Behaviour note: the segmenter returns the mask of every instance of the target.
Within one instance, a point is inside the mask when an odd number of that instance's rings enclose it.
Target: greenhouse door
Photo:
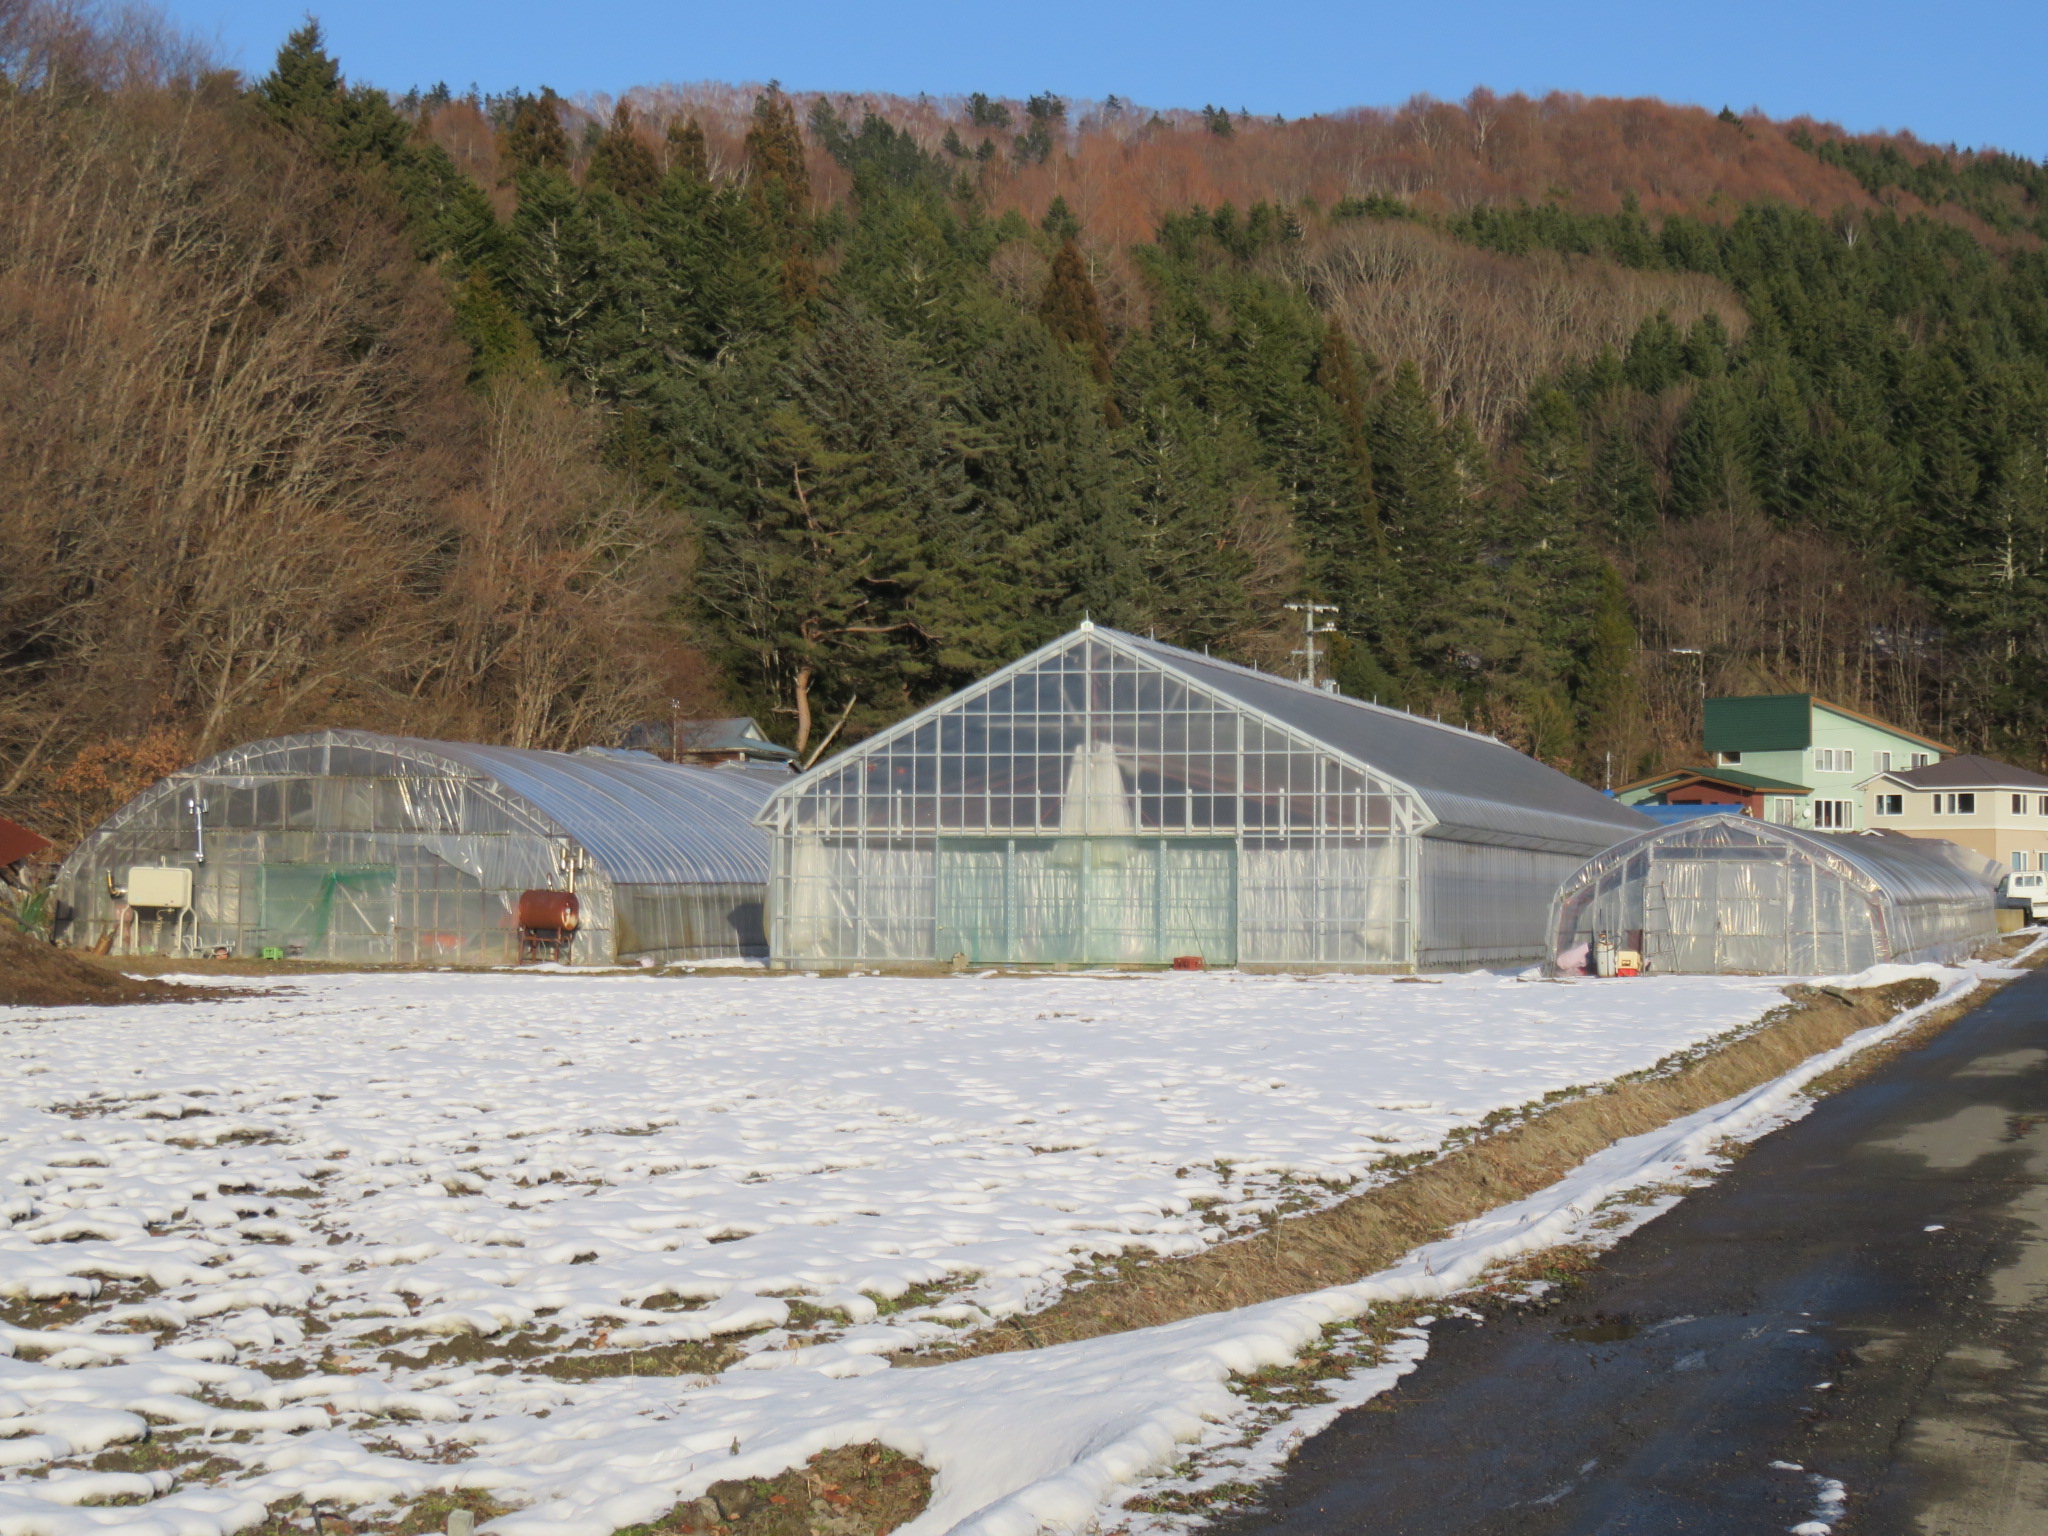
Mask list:
[[[1718,870],[1720,922],[1715,956],[1717,971],[1782,974],[1789,970],[1788,895],[1788,866],[1781,858],[1770,860],[1725,860]]]
[[[1787,968],[1787,865],[1777,858],[1653,859],[1645,894],[1645,935],[1653,970],[1683,974],[1735,972],[1782,974]]]
[[[1076,964],[1164,964],[1183,956],[1198,956],[1211,965],[1231,965],[1236,961],[1236,848],[1228,839],[1101,837],[941,840],[937,854],[937,907],[939,959],[963,952],[971,963]]]
[[[396,870],[387,866],[347,866],[268,864],[261,867],[260,885],[261,917],[260,944],[307,956],[332,959],[387,960],[393,958],[393,892]]]

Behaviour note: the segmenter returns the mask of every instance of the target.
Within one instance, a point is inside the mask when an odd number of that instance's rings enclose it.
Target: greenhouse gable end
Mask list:
[[[949,962],[1032,965],[1164,964],[1197,957],[1206,965],[1328,966],[1389,969],[1530,961],[1544,953],[1546,912],[1558,882],[1592,854],[1650,825],[1646,818],[1493,739],[1105,628],[1086,625],[776,790],[759,818],[774,839],[769,891],[770,952],[776,963]]]

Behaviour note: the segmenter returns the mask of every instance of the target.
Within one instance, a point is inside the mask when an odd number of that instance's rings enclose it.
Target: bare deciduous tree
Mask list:
[[[322,724],[357,724],[559,747],[598,737],[650,705],[677,653],[656,628],[647,578],[674,537],[599,464],[595,422],[542,379],[506,382],[484,397],[471,391],[439,274],[418,264],[381,193],[248,123],[233,88],[142,28],[84,29],[67,14],[0,0],[0,55],[15,86],[0,92],[0,202],[10,211],[0,270],[0,549],[0,797],[32,809],[53,775],[123,741],[176,739],[194,757],[244,737]]]

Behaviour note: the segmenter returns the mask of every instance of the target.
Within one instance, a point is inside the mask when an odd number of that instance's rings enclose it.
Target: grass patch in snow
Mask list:
[[[656,1521],[623,1529],[615,1536],[884,1536],[923,1512],[930,1500],[931,1474],[922,1464],[875,1442],[839,1448],[813,1456],[803,1468],[793,1468],[773,1478],[736,1479],[713,1483],[702,1497],[680,1504]]]
[[[437,1490],[405,1502],[386,1514],[367,1513],[328,1501],[309,1502],[298,1496],[270,1505],[268,1518],[257,1526],[245,1528],[239,1536],[374,1536],[428,1536],[445,1531],[448,1515],[457,1510],[471,1511],[478,1524],[509,1512],[512,1507],[477,1489]]]
[[[743,1351],[724,1338],[703,1341],[687,1341],[629,1350],[597,1350],[587,1353],[557,1355],[526,1366],[528,1371],[562,1381],[577,1382],[620,1376],[674,1377],[679,1376],[714,1376],[741,1357]],[[492,1368],[500,1373],[511,1373],[512,1365]]]

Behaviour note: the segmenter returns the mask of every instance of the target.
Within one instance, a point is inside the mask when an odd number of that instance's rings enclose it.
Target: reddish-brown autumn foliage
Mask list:
[[[1041,165],[1014,166],[1008,149],[1026,120],[1015,103],[1011,130],[970,128],[957,97],[831,96],[842,117],[873,109],[936,153],[950,127],[973,149],[986,136],[1000,152],[987,162],[961,161],[997,213],[1014,207],[1036,224],[1058,195],[1081,221],[1089,245],[1114,248],[1150,238],[1162,214],[1198,206],[1313,200],[1327,207],[1347,198],[1394,197],[1431,211],[1456,212],[1484,204],[1556,198],[1583,212],[1614,212],[1633,193],[1646,213],[1714,215],[1755,199],[1773,199],[1822,212],[1874,203],[1852,176],[1800,149],[1789,136],[1801,128],[1820,137],[1842,137],[1840,130],[1804,118],[1778,122],[1753,114],[1732,124],[1701,108],[1642,98],[1499,95],[1480,88],[1457,104],[1418,97],[1397,108],[1367,108],[1291,121],[1239,119],[1228,136],[1209,132],[1199,113],[1075,103],[1065,144]],[[704,130],[712,176],[740,174],[757,86],[700,83],[636,88],[624,94],[657,156],[668,121],[695,116]],[[474,107],[458,101],[435,116],[433,133],[466,168],[479,162],[479,118]],[[808,160],[814,194],[825,205],[849,190],[845,173],[813,145]],[[615,98],[600,95],[577,104],[593,121],[609,121]],[[1907,135],[1886,136],[1912,160],[1936,152]],[[1950,207],[1927,212],[1976,227],[1968,215]],[[800,120],[819,96],[790,94]],[[1918,201],[1901,192],[1893,201],[1903,211],[1922,211]]]

